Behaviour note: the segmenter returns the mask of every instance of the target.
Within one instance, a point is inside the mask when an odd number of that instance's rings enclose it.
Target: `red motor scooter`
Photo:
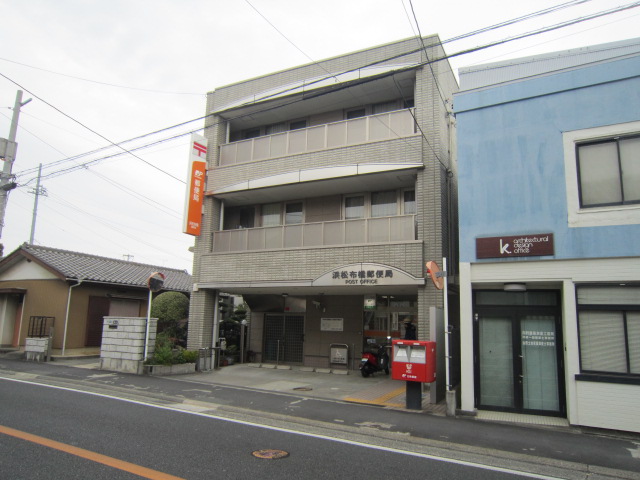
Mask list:
[[[387,346],[374,344],[370,347],[375,351],[371,352],[363,352],[360,365],[360,369],[362,376],[366,378],[376,372],[383,371],[388,375],[389,373],[389,356],[387,352]]]

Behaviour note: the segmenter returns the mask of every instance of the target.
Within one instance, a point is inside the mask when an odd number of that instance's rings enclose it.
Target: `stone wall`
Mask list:
[[[138,374],[143,374],[144,349],[147,317],[104,317],[103,331],[100,358],[100,368],[106,370]],[[157,327],[157,319],[150,319],[147,353],[147,357],[151,357],[154,353]]]

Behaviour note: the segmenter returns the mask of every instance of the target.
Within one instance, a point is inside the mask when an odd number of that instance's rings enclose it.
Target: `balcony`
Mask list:
[[[214,232],[213,243],[213,253],[255,251],[273,249],[309,248],[328,246],[341,246],[355,244],[400,242],[415,241],[416,237],[415,215],[395,216],[301,224],[221,231]]]
[[[415,124],[411,110],[405,109],[390,112],[296,130],[225,144],[220,147],[220,165],[223,166],[249,162],[346,146],[411,136],[415,134]]]

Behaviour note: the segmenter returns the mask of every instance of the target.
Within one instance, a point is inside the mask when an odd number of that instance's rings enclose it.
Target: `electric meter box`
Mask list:
[[[436,342],[430,341],[400,340],[392,340],[393,354],[392,359],[392,379],[415,382],[430,383],[434,382],[436,378]]]

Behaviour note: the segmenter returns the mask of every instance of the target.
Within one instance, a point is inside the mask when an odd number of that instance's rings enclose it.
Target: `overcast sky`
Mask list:
[[[443,41],[484,27],[567,2],[563,0],[456,0],[442,1],[408,0],[50,0],[0,0],[0,137],[7,138],[17,90],[24,90],[23,100],[34,99],[22,108],[17,136],[18,150],[13,170],[19,186],[10,193],[1,240],[7,254],[29,241],[38,164],[43,164],[43,181],[48,196],[39,196],[34,244],[192,271],[191,237],[181,233],[184,191],[188,154],[188,135],[135,152],[138,158],[126,154],[104,159],[122,150],[112,147],[87,155],[91,151],[202,117],[205,112],[205,93],[224,85],[306,63],[417,35],[439,34]],[[450,60],[454,71],[466,66],[640,37],[640,7],[632,9]],[[634,2],[630,0],[591,0],[570,8],[444,45],[448,54]],[[203,127],[202,119],[122,146],[127,148],[164,139]],[[78,165],[94,160],[87,168]]]

